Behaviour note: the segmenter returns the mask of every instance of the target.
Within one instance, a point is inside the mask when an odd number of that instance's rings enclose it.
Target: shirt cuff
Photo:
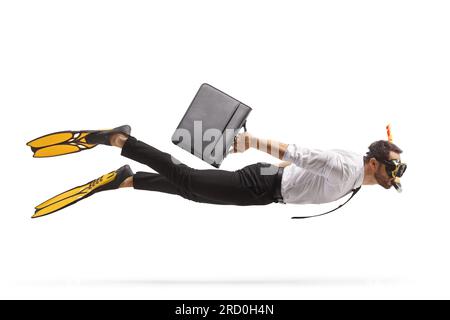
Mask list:
[[[292,152],[294,151],[295,147],[293,144],[288,144],[288,147],[287,147],[283,156],[283,159],[281,160],[288,161],[291,159]]]

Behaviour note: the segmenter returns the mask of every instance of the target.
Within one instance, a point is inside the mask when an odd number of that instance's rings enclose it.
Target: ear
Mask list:
[[[378,162],[375,158],[371,158],[369,161],[369,164],[371,168],[375,171],[378,167],[379,163]]]

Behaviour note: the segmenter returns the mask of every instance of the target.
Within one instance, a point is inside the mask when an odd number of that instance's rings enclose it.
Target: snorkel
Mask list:
[[[406,169],[406,164],[402,164],[405,166],[400,169],[401,170],[396,170],[396,172],[399,172],[399,176],[396,176],[392,184],[399,194],[400,193],[402,192],[402,186],[400,182],[400,178],[403,174]],[[387,134],[389,143],[393,143],[393,138],[391,130],[391,126],[389,123],[386,127]]]

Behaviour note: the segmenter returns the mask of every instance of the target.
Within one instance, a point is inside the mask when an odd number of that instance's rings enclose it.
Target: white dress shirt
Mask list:
[[[283,160],[292,162],[292,164],[285,167],[283,172],[281,186],[281,194],[285,203],[304,204],[315,204],[331,202],[343,197],[353,189],[361,186],[364,178],[364,165],[363,156],[352,152],[336,149],[324,151],[317,149],[312,149],[301,147],[295,144],[289,144],[284,156]]]

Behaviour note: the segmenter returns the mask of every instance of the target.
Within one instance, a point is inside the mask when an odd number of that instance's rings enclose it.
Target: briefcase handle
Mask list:
[[[234,147],[234,142],[228,150],[226,154],[227,155],[233,151]],[[243,124],[241,128],[243,127],[244,128],[244,132],[247,132],[246,124],[247,120],[246,119],[243,123]],[[239,133],[239,130],[238,132],[235,136],[233,140],[234,141]]]
[[[244,132],[247,132],[246,124],[247,120],[245,120],[243,124]]]

